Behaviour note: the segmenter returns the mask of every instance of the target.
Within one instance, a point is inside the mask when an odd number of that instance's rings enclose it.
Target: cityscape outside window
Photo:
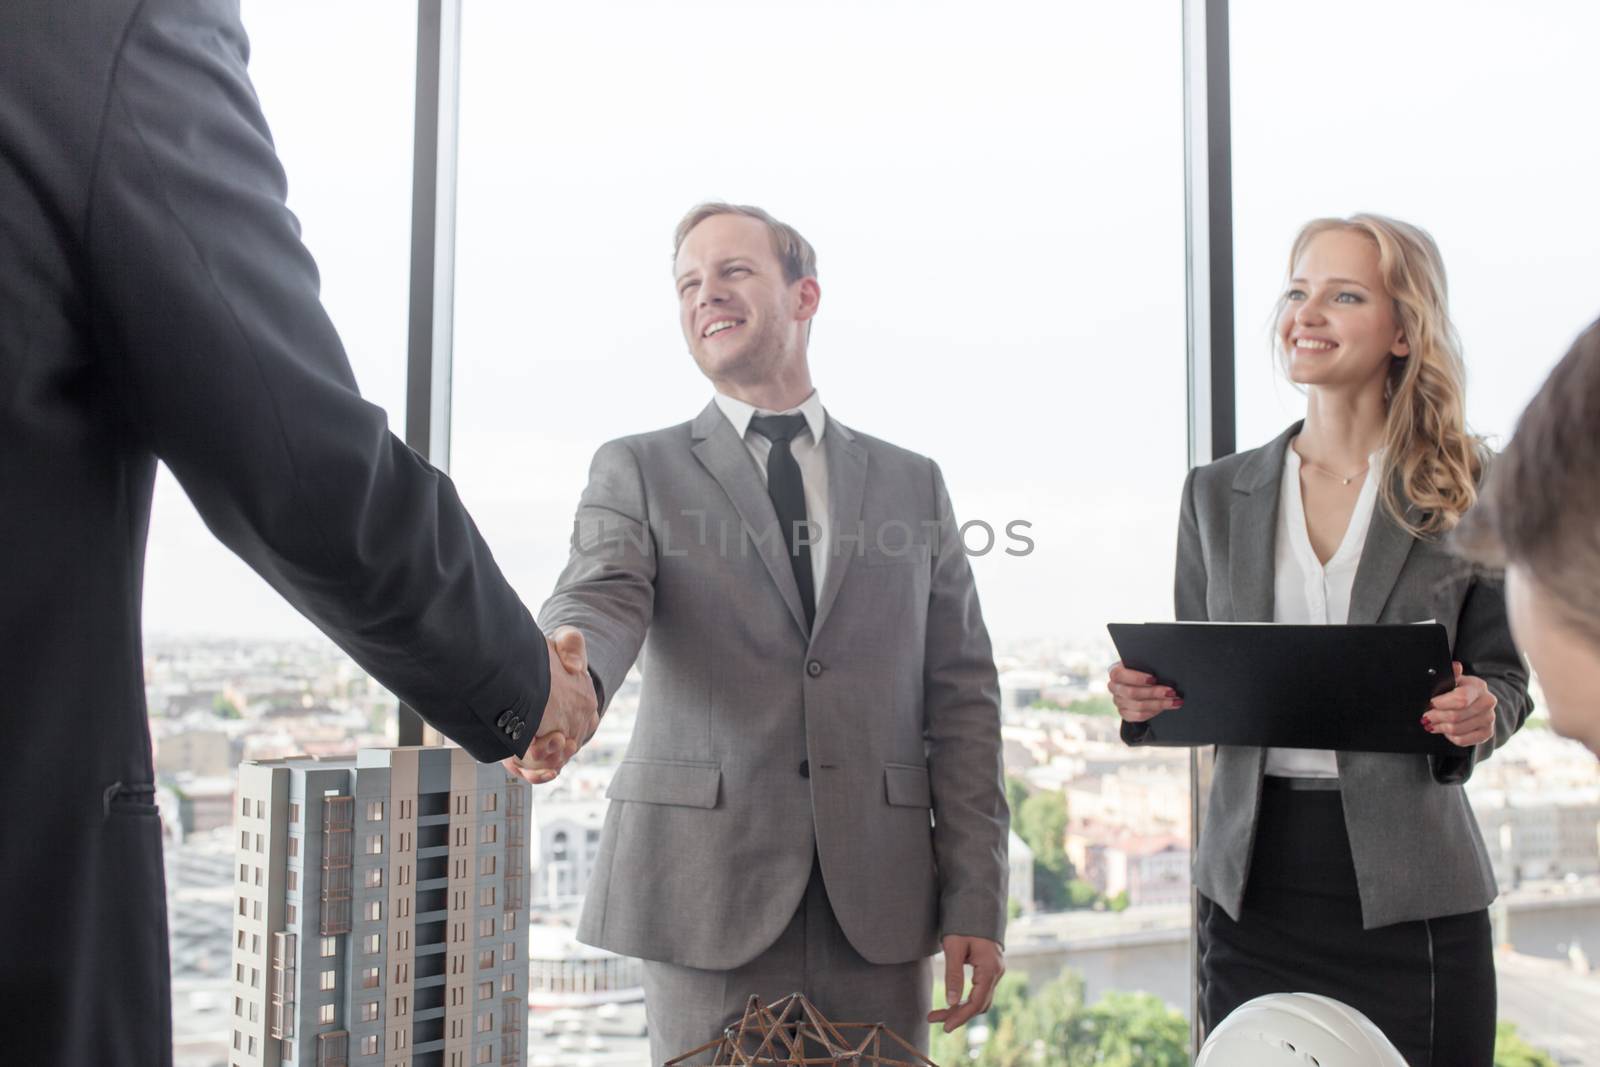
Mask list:
[[[663,6],[625,0],[615,6],[470,4],[463,13],[452,473],[504,569],[532,608],[551,591],[591,454],[605,440],[690,419],[711,396],[679,337],[669,273],[672,225],[699,199],[758,203],[799,228],[817,246],[824,298],[811,343],[813,374],[832,418],[938,459],[962,521],[999,664],[1012,830],[1010,977],[1001,1010],[932,1050],[947,1067],[969,1051],[1004,1052],[1003,1012],[1040,1002],[1087,1034],[1134,1026],[1181,1049],[1189,1035],[1188,754],[1124,749],[1102,683],[1112,658],[1105,622],[1169,619],[1177,500],[1187,464],[1181,23],[1175,9],[1133,4],[1086,11],[1002,0],[984,11],[816,0],[802,20],[722,0]],[[1421,224],[1441,242],[1468,366],[1473,428],[1503,441],[1546,371],[1595,312],[1600,243],[1600,205],[1587,191],[1600,149],[1570,131],[1571,102],[1594,96],[1583,44],[1600,33],[1600,12],[1585,4],[1438,13],[1349,0],[1340,19],[1268,0],[1233,0],[1231,50],[1238,448],[1261,444],[1297,416],[1300,398],[1274,370],[1267,332],[1290,237],[1308,217],[1373,209]],[[247,1046],[228,1009],[230,981],[271,993],[272,973],[232,966],[234,911],[260,924],[259,863],[239,864],[236,848],[264,854],[259,803],[235,789],[239,762],[298,754],[330,756],[395,742],[395,702],[216,543],[167,474],[159,479],[146,576],[147,688],[167,832],[177,1067],[216,1067]],[[364,395],[404,423],[416,4],[244,0],[253,77],[289,177],[289,194]],[[1549,732],[1539,711],[1525,729],[1475,773],[1469,792],[1503,892],[1495,913],[1501,1017],[1564,1064],[1600,1063],[1590,956],[1600,944],[1600,796],[1591,759]],[[616,693],[600,734],[555,785],[534,791],[520,841],[502,841],[526,884],[477,905],[529,909],[525,954],[531,1066],[643,1067],[640,964],[575,943],[571,932],[597,857],[607,787],[639,707],[636,674]],[[1336,100],[1307,70],[1304,42],[1326,55],[1370,55],[1381,23],[1385,77],[1341,80]],[[704,52],[706,26],[733,15],[755,47],[721,50],[714,68],[685,59]],[[361,1022],[403,1007],[357,959]],[[395,918],[411,917],[412,873],[397,865]],[[362,1055],[406,1047],[399,1032],[355,1044]],[[382,849],[384,827],[362,828],[357,851]],[[464,945],[449,973],[474,972]],[[507,971],[502,1004],[523,999]]]

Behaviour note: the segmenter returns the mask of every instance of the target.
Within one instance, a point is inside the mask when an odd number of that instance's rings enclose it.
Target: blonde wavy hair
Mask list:
[[[1319,234],[1336,230],[1364,235],[1378,246],[1380,274],[1409,347],[1409,356],[1391,358],[1386,390],[1387,413],[1380,499],[1394,520],[1415,537],[1432,539],[1453,528],[1474,503],[1489,452],[1482,438],[1467,429],[1465,417],[1465,368],[1458,335],[1448,313],[1446,273],[1436,242],[1424,229],[1386,216],[1362,213],[1345,218],[1318,218],[1307,223],[1298,233],[1289,255],[1288,278],[1309,243]],[[1288,292],[1279,298],[1274,319],[1284,311]],[[1277,353],[1286,370],[1287,354],[1275,339]]]

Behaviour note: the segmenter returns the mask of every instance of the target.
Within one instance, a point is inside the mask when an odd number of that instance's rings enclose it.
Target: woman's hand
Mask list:
[[[1124,667],[1120,660],[1111,667],[1107,688],[1121,717],[1127,722],[1144,723],[1164,711],[1182,706],[1183,700],[1172,688],[1158,684],[1155,676]]]
[[[1455,745],[1465,748],[1474,746],[1491,738],[1494,733],[1497,699],[1481,678],[1464,675],[1461,663],[1455,662],[1453,666],[1457,684],[1455,689],[1432,699],[1430,709],[1422,718],[1422,724],[1429,732],[1442,734]]]

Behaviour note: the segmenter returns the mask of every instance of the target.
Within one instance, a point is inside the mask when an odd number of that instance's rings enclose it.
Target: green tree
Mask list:
[[[945,1067],[1184,1067],[1188,1062],[1188,1026],[1181,1014],[1166,1008],[1158,999],[1147,994],[1111,993],[1093,1006],[1085,1006],[1083,980],[1069,969],[1032,995],[1025,979],[1013,973],[1002,979],[988,1016],[989,1036],[978,1048],[970,1048],[962,1030],[948,1036],[935,1029],[930,1046],[930,1058]]]
[[[1074,700],[1066,707],[1067,711],[1075,714],[1097,716],[1113,716],[1118,714],[1114,703],[1109,694],[1097,694]]]
[[[1101,898],[1098,890],[1089,882],[1079,879],[1072,879],[1067,884],[1065,906],[1070,909],[1082,909],[1091,907]]]
[[[1169,1009],[1155,996],[1145,993],[1110,992],[1096,1004],[1076,1012],[1067,1027],[1065,1067],[1187,1067],[1189,1027],[1182,1015]]]
[[[1558,1067],[1556,1060],[1546,1053],[1531,1046],[1518,1034],[1516,1025],[1506,1022],[1501,1022],[1497,1025],[1494,1067]]]
[[[1068,814],[1064,795],[1058,792],[1041,791],[1027,797],[1021,805],[1016,818],[1017,832],[1033,851],[1035,867],[1035,897],[1049,908],[1066,907],[1068,896],[1067,886],[1073,872],[1064,850]]]
[[[216,717],[227,720],[238,720],[243,718],[241,711],[231,699],[219,693],[213,699],[213,713]]]
[[[1005,780],[1005,786],[1007,803],[1014,823],[1019,819],[1021,808],[1028,798],[1030,793],[1028,785],[1021,777],[1014,775],[1006,775]]]

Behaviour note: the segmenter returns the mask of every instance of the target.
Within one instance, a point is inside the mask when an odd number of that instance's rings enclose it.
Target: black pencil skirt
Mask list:
[[[1275,992],[1306,992],[1332,997],[1360,1010],[1390,1038],[1411,1067],[1493,1067],[1497,1002],[1490,925],[1486,910],[1364,930],[1353,861],[1339,791],[1290,789],[1282,779],[1267,778],[1246,891],[1239,922],[1201,894],[1199,902],[1200,1010],[1207,1033],[1236,1007],[1254,997]]]

